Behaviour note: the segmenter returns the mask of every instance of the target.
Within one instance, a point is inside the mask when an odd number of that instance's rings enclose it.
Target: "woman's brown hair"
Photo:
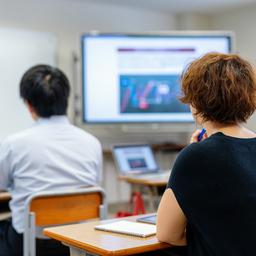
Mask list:
[[[196,110],[196,114],[203,118],[204,121],[215,121],[221,123],[230,124],[244,122],[251,116],[256,108],[256,80],[253,68],[249,62],[234,54],[209,53],[191,63],[182,75],[181,84],[183,95],[181,102],[191,104]]]

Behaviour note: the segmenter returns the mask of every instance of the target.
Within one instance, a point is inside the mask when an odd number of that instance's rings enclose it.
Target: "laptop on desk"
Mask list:
[[[136,176],[136,178],[146,179],[168,179],[170,175],[171,170],[160,170],[155,159],[151,146],[148,144],[131,144],[129,145],[117,145],[113,146],[112,151],[115,162],[120,175],[123,176]]]

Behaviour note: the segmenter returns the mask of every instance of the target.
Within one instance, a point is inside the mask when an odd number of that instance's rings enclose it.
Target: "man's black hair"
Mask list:
[[[36,112],[38,116],[43,117],[49,117],[53,115],[65,115],[67,110],[69,93],[70,93],[70,85],[68,80],[66,76],[62,71],[57,68],[46,65],[38,65],[29,69],[23,76],[20,83],[20,95],[23,100],[28,102],[32,106]]]

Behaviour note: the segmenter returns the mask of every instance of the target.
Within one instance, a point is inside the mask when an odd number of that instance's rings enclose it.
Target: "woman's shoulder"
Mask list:
[[[207,150],[207,148],[205,144],[206,143],[201,142],[197,143],[192,143],[187,146],[183,149],[181,151],[179,155],[180,157],[185,158],[196,157],[201,154],[204,150]]]
[[[198,161],[202,162],[202,159],[206,160],[206,159],[210,160],[209,158],[213,157],[217,153],[222,151],[225,147],[225,142],[217,137],[218,136],[212,136],[200,142],[190,144],[181,151],[176,161],[180,161],[185,162],[189,164],[198,163]]]
[[[192,143],[184,148],[178,155],[174,164],[173,169],[173,170],[180,169],[178,170],[184,169],[193,168],[194,165],[195,167],[200,160],[202,156],[202,146],[197,143]]]

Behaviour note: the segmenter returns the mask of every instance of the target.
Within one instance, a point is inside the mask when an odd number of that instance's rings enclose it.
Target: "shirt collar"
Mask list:
[[[41,117],[36,120],[36,124],[47,124],[51,123],[54,124],[69,124],[69,122],[68,118],[64,115],[54,115],[56,116],[52,116],[48,118],[45,118]]]

